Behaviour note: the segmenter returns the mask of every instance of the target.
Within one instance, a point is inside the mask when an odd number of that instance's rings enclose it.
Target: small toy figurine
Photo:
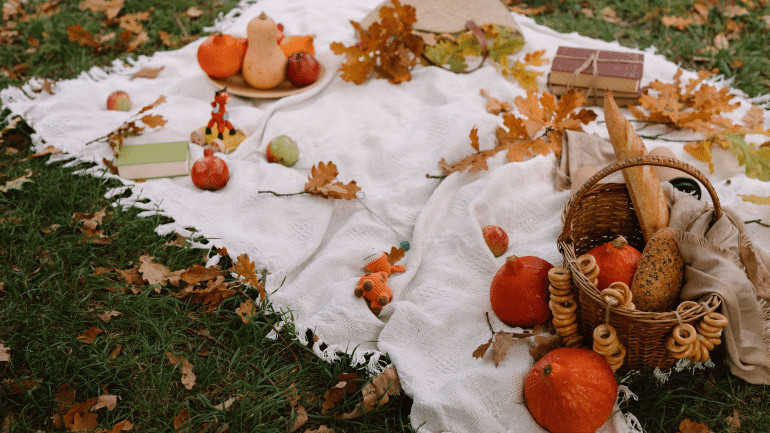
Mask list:
[[[229,100],[229,95],[226,87],[215,92],[214,101],[210,103],[213,108],[211,112],[211,118],[206,127],[197,129],[191,133],[191,141],[196,144],[203,146],[207,145],[218,151],[225,153],[231,153],[246,137],[246,133],[240,130],[236,130],[229,120],[230,116],[226,109],[226,105]]]
[[[360,278],[354,293],[358,297],[363,297],[369,301],[369,308],[375,315],[379,315],[382,308],[392,300],[392,291],[386,283],[391,273],[396,272],[404,272],[406,268],[402,265],[391,265],[386,254],[382,253],[379,257],[366,265],[364,269],[369,272]]]

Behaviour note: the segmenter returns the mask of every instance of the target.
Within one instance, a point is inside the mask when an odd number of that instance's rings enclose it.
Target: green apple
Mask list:
[[[280,163],[288,167],[292,166],[297,162],[299,154],[299,150],[295,141],[289,137],[284,135],[282,135],[274,138],[269,142],[266,151],[266,157],[268,162],[273,162]]]

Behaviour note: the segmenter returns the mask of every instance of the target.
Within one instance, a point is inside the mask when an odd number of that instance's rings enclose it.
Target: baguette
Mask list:
[[[659,179],[651,165],[628,167],[622,170],[626,185],[644,236],[647,242],[657,230],[668,226],[669,220],[669,212],[666,200]],[[604,102],[605,120],[610,139],[618,161],[630,158],[647,155],[648,153],[641,139],[635,132],[629,121],[622,114],[618,106],[614,100],[612,92],[608,90],[605,94]]]

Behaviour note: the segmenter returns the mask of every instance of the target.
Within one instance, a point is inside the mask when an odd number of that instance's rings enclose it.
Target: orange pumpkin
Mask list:
[[[603,425],[612,414],[617,395],[618,384],[606,359],[592,350],[566,347],[553,350],[540,359],[531,369],[524,381],[524,397],[526,405],[537,423],[552,433],[593,433]]]
[[[603,290],[613,283],[619,281],[630,287],[635,272],[641,255],[640,251],[628,244],[627,240],[623,236],[619,236],[612,241],[589,250],[588,253],[595,257],[599,269],[598,282],[597,287],[599,291]]]
[[[543,259],[533,256],[509,256],[493,278],[490,287],[490,300],[493,311],[499,319],[511,326],[522,326],[527,327],[545,323],[550,317],[551,312],[548,305],[550,298],[548,290],[548,271],[554,266]]]

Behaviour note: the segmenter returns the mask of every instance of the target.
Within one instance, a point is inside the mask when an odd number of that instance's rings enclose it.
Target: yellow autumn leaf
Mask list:
[[[759,205],[766,205],[770,206],[770,196],[759,196],[751,194],[746,195],[742,194],[738,194],[744,201],[752,203]]]

